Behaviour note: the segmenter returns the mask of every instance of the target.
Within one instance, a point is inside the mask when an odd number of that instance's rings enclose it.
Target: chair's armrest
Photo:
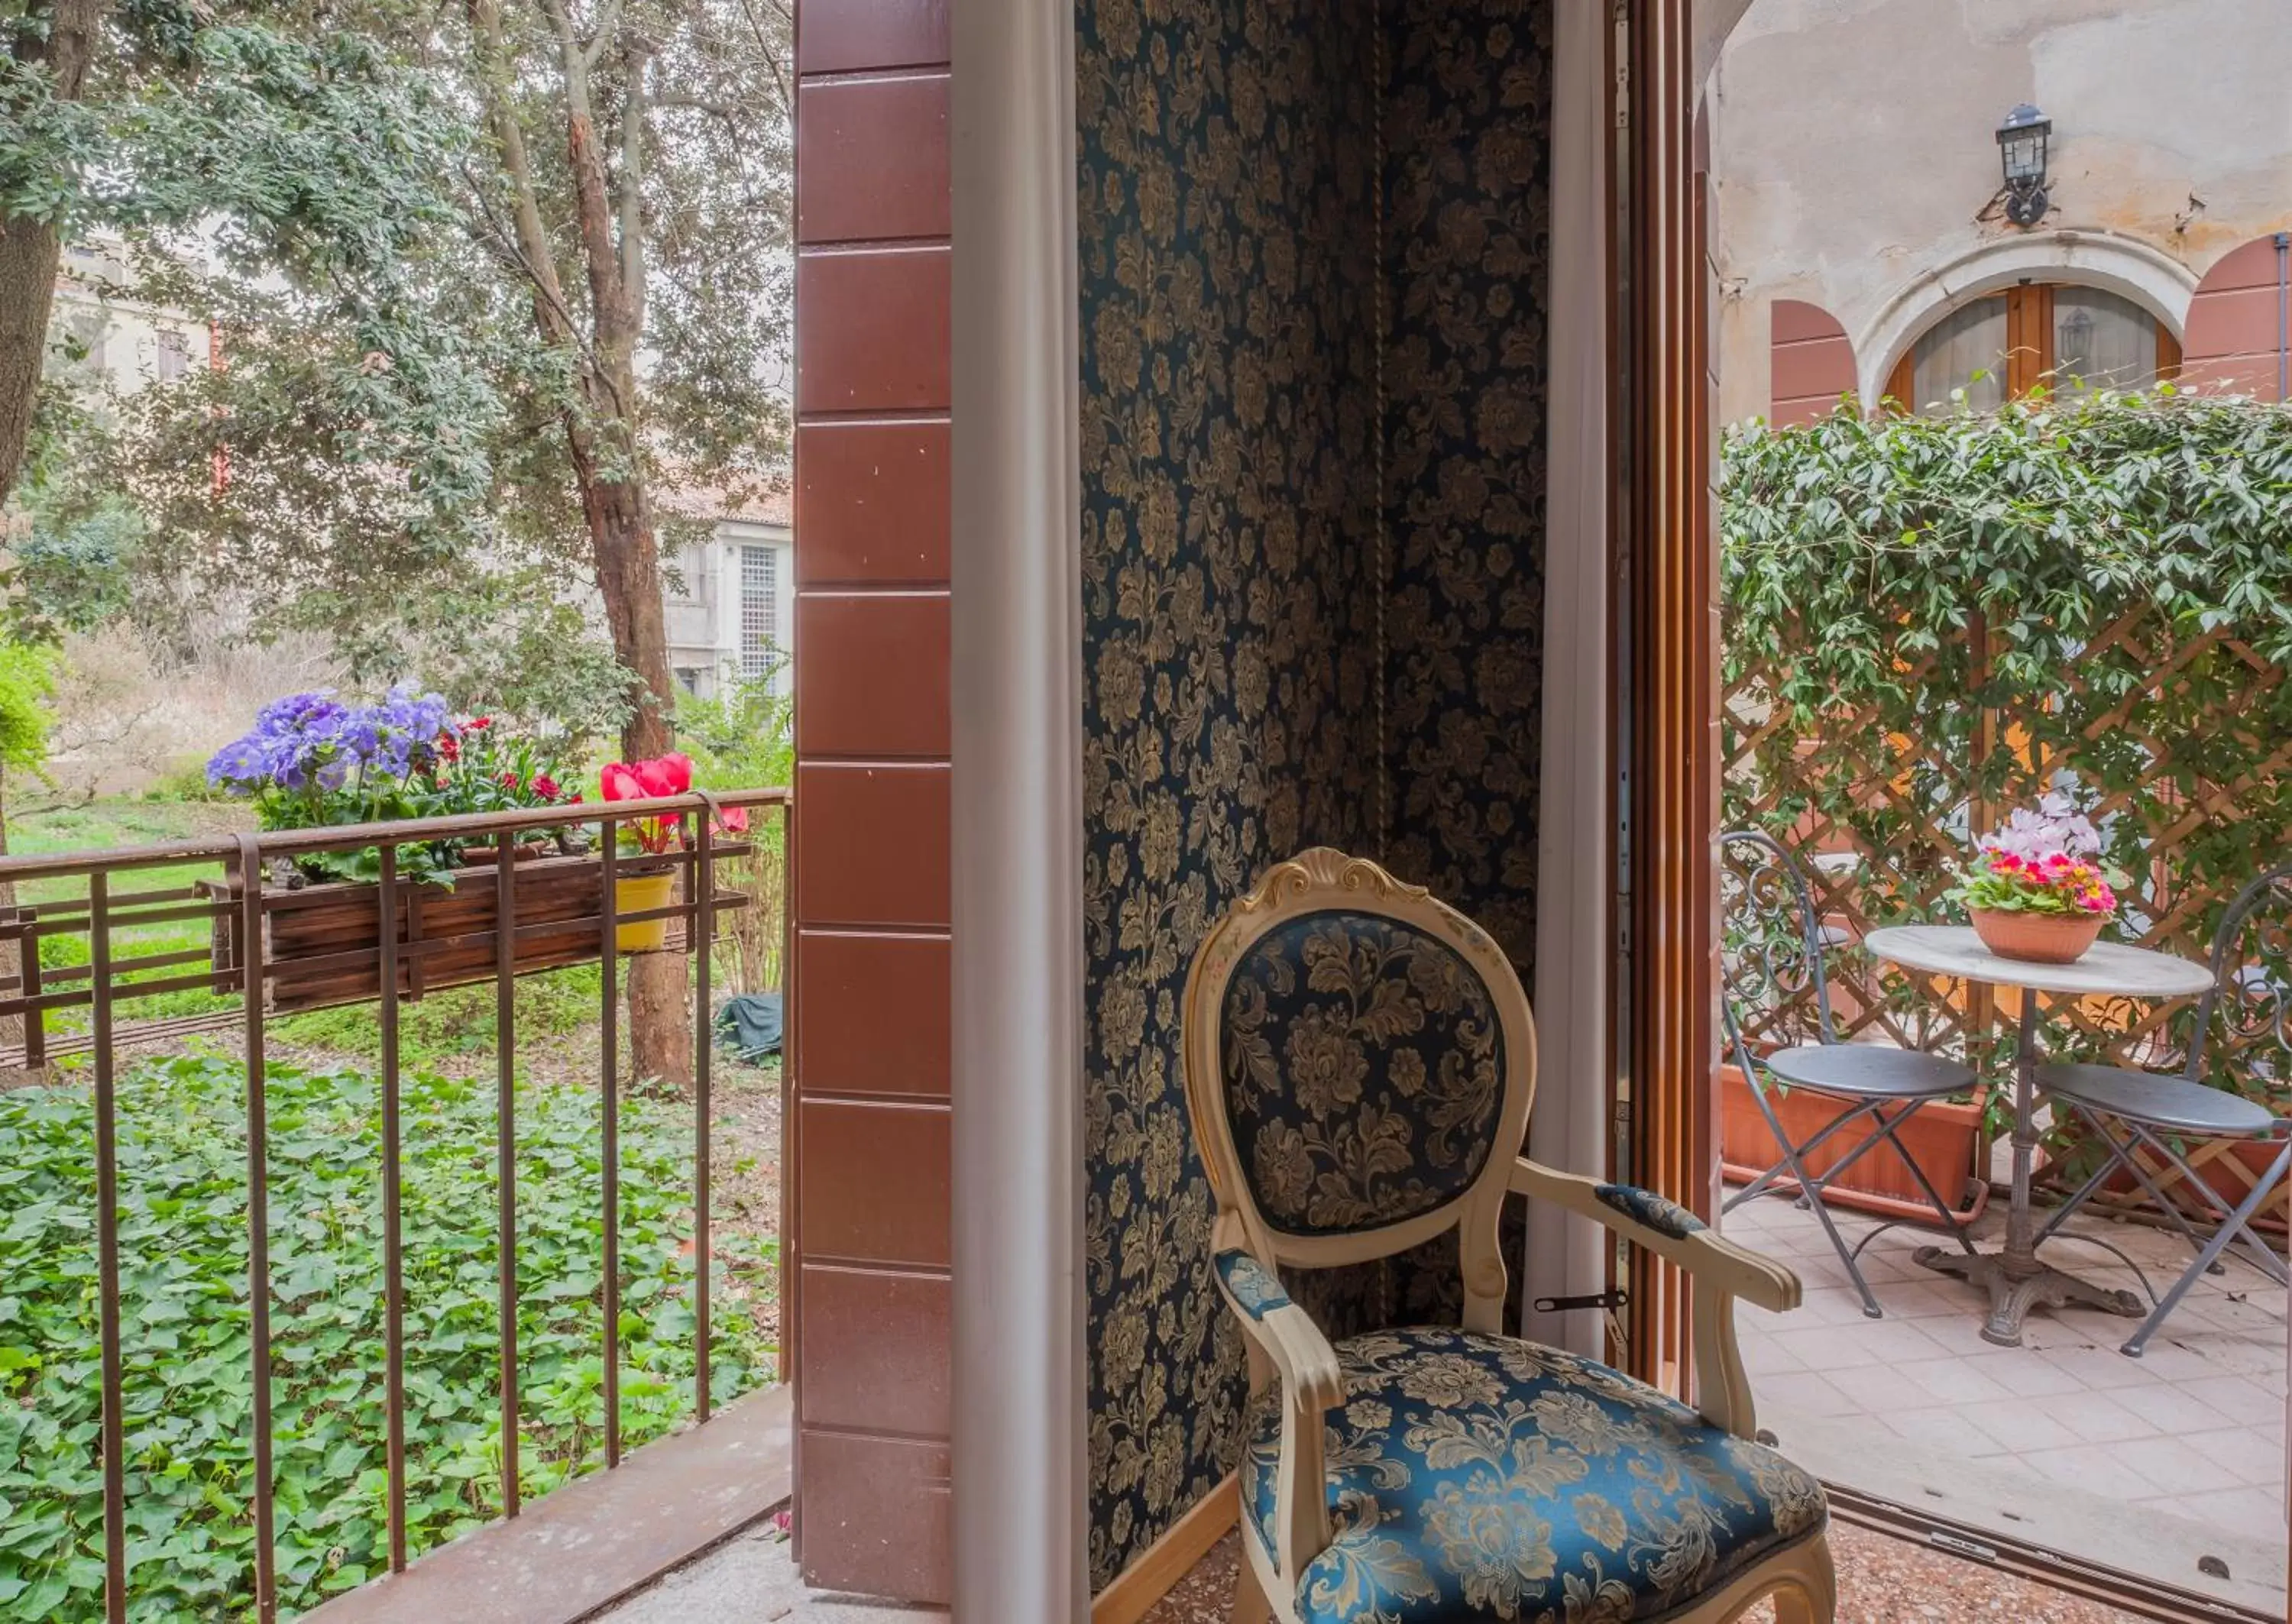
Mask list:
[[[1245,1335],[1272,1366],[1279,1378],[1282,1402],[1280,1459],[1278,1467],[1275,1562],[1284,1584],[1294,1590],[1305,1566],[1328,1547],[1331,1538],[1325,1479],[1323,1414],[1344,1401],[1342,1370],[1332,1345],[1308,1313],[1287,1298],[1274,1273],[1247,1250],[1230,1249],[1215,1253],[1214,1264],[1220,1293],[1238,1317]]]
[[[1306,1311],[1289,1299],[1274,1274],[1247,1251],[1230,1249],[1215,1254],[1215,1264],[1221,1295],[1239,1317],[1246,1335],[1259,1346],[1273,1365],[1290,1400],[1317,1416],[1344,1402],[1344,1385],[1336,1354],[1326,1336]]]
[[[1706,1420],[1739,1437],[1754,1437],[1756,1428],[1753,1394],[1741,1359],[1734,1323],[1734,1300],[1739,1297],[1776,1313],[1794,1308],[1801,1302],[1801,1282],[1791,1269],[1716,1235],[1699,1218],[1672,1201],[1633,1186],[1602,1183],[1553,1170],[1521,1156],[1512,1170],[1510,1188],[1581,1213],[1678,1266],[1690,1276],[1694,1299],[1694,1402]]]
[[[1511,1176],[1511,1189],[1586,1216],[1731,1297],[1740,1298],[1775,1313],[1797,1307],[1803,1289],[1796,1273],[1780,1264],[1719,1236],[1690,1212],[1665,1198],[1629,1186],[1608,1184],[1554,1170],[1520,1156]]]

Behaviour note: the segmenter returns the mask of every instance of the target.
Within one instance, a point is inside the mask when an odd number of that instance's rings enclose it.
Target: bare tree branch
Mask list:
[[[646,293],[642,203],[644,168],[645,71],[651,47],[650,43],[633,36],[624,52],[625,90],[622,119],[618,208],[620,277],[633,338],[643,332]]]
[[[605,0],[595,26],[591,42],[583,52],[585,68],[593,69],[617,36],[622,10],[622,0]]]
[[[504,171],[511,181],[515,239],[521,262],[535,290],[537,312],[545,336],[560,344],[578,342],[540,211],[530,161],[509,92],[504,41],[497,0],[468,0],[470,19],[480,49],[479,78],[483,88],[487,120],[501,152]],[[545,7],[554,8],[555,0],[541,0]]]
[[[771,35],[768,34],[756,14],[753,0],[739,0],[743,15],[755,38],[764,64],[772,79],[776,93],[784,116],[793,120],[795,114],[793,92]],[[792,10],[779,0],[765,0],[792,32],[794,21]]]

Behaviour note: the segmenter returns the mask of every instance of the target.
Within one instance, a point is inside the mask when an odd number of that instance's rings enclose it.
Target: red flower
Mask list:
[[[440,759],[448,762],[457,761],[460,752],[458,741],[454,735],[448,733],[440,735],[436,745],[437,752]]]
[[[635,763],[609,763],[601,773],[601,787],[606,798],[611,800],[671,797],[687,792],[691,786],[692,764],[688,755],[672,753]]]
[[[480,730],[489,728],[492,724],[492,719],[488,716],[480,716],[470,720],[463,725],[465,730]]]
[[[719,832],[745,833],[749,826],[749,816],[747,808],[735,806],[722,808],[715,824]]]
[[[512,790],[520,788],[520,780],[515,771],[507,771],[500,775],[499,781],[503,785]]]
[[[545,800],[555,800],[560,793],[560,787],[552,776],[545,774],[537,774],[530,783],[533,792]]]
[[[635,772],[625,764],[616,762],[606,765],[601,771],[600,787],[603,798],[609,801],[644,799],[647,792]]]

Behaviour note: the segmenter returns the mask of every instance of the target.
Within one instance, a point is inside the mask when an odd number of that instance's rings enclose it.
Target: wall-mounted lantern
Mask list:
[[[2014,107],[1997,132],[2004,174],[2006,217],[2015,225],[2028,229],[2042,222],[2049,206],[2047,189],[2051,122],[2035,106],[2025,103]]]

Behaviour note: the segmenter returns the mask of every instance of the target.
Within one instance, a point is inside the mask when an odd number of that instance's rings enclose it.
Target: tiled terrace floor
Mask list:
[[[2202,1280],[2136,1361],[2116,1351],[2136,1322],[2083,1310],[2033,1314],[2020,1349],[1996,1348],[1978,1336],[1985,1298],[1968,1284],[1917,1266],[1910,1256],[1936,1235],[1907,1226],[1877,1236],[1862,1259],[1886,1317],[1868,1320],[1812,1214],[1781,1197],[1749,1202],[1723,1221],[1728,1235],[1790,1262],[1807,1286],[1804,1307],[1786,1317],[1746,1309],[1741,1323],[1762,1421],[1786,1450],[1828,1479],[1900,1500],[1919,1496],[1941,1515],[2258,1606],[2281,1609],[2284,1581],[2286,1294],[2245,1264]],[[2162,1290],[2189,1255],[2176,1236],[2145,1226],[2079,1218],[2072,1231],[2102,1234],[2135,1258]],[[2131,1271],[2103,1250],[2074,1243],[2048,1243],[2047,1256],[2098,1282],[2139,1291]],[[1994,1242],[2005,1219],[2002,1201],[1976,1226],[1977,1242]],[[2196,1570],[2207,1555],[2229,1565],[2232,1592]],[[1877,1220],[1839,1212],[1850,1246]]]

